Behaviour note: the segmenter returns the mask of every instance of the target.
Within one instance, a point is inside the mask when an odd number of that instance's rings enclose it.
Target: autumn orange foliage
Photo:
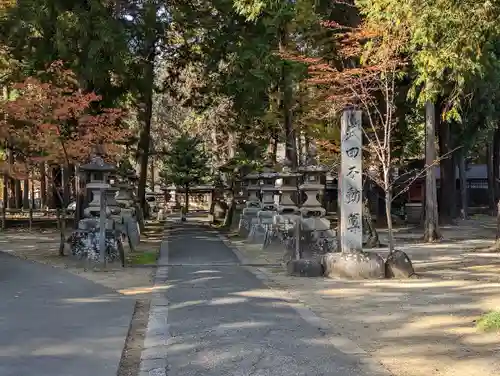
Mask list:
[[[375,24],[363,23],[358,27],[349,27],[343,26],[333,21],[324,21],[322,26],[336,30],[338,59],[334,61],[326,61],[321,58],[314,58],[292,54],[285,55],[286,58],[307,64],[310,76],[308,83],[318,88],[318,102],[328,101],[338,113],[349,107],[357,107],[370,112],[376,104],[378,94],[387,90],[388,81],[392,80],[394,75],[404,68],[405,60],[401,53],[404,40],[396,40],[393,35],[386,35],[387,31]]]
[[[120,109],[105,109],[96,114],[89,113],[94,103],[100,101],[101,97],[92,92],[84,92],[78,84],[75,74],[70,70],[66,69],[61,61],[56,61],[49,66],[47,70],[14,85],[13,88],[14,100],[4,100],[0,108],[0,142],[7,148],[12,148],[25,164],[30,164],[44,161],[50,164],[66,165],[86,161],[96,144],[103,146],[109,156],[113,156],[120,152],[120,146],[115,142],[125,139],[129,134],[121,127],[120,120],[124,114]]]
[[[340,115],[344,110],[355,108],[363,111],[364,117],[363,131],[367,139],[374,142],[368,142],[367,148],[373,149],[369,155],[381,156],[379,149],[388,148],[389,134],[392,130],[396,121],[394,100],[397,88],[396,84],[403,75],[406,63],[404,54],[405,34],[395,35],[386,30],[375,22],[364,21],[357,27],[344,26],[334,21],[324,21],[322,25],[335,31],[337,59],[329,61],[319,57],[298,56],[296,53],[282,54],[284,58],[303,63],[308,66],[309,76],[307,83],[315,89],[317,105],[315,109],[316,118],[325,118],[331,120],[333,115]],[[325,140],[319,143],[322,150],[327,153],[338,153],[339,140]]]

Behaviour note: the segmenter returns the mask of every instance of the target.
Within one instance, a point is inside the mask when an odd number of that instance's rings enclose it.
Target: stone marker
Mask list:
[[[350,110],[343,113],[341,127],[341,170],[340,174],[341,200],[340,204],[341,208],[341,226],[340,230],[341,242],[341,252],[347,252],[353,250],[362,251],[363,232],[362,227],[362,130],[361,126],[362,112]]]

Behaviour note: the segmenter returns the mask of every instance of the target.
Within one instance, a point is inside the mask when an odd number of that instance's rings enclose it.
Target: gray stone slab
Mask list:
[[[130,216],[131,217],[126,217],[125,220],[126,231],[128,235],[129,240],[132,247],[136,247],[139,244],[140,240],[140,234],[138,224],[135,218]]]
[[[127,335],[135,303],[133,299],[118,294],[111,290],[57,268],[25,261],[0,252],[0,376],[116,376],[123,348]]]

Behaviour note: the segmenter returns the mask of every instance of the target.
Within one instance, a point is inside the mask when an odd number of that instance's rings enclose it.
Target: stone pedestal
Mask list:
[[[255,173],[251,173],[244,177],[244,181],[246,181],[246,185],[247,199],[243,210],[241,215],[238,228],[240,236],[246,237],[249,235],[250,231],[252,225],[258,223],[257,214],[260,210],[261,206],[260,201],[258,194],[260,190],[259,181],[259,174]]]

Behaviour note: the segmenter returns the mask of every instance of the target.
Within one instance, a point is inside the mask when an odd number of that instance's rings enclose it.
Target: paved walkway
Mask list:
[[[111,290],[60,269],[19,259],[13,256],[0,252],[0,376],[116,376],[121,355],[127,334],[134,307],[134,300],[117,294]]]
[[[148,332],[161,331],[158,322],[168,329],[168,339],[163,344],[148,337],[145,341],[158,349],[146,349],[143,358],[150,358],[150,363],[144,362],[141,374],[184,376],[260,376],[299,375],[380,376],[386,373],[368,363],[364,357],[342,353],[332,345],[332,334],[314,324],[312,313],[308,320],[305,314],[294,308],[294,302],[265,287],[261,281],[244,267],[238,265],[238,260],[229,248],[215,235],[205,228],[191,224],[173,224],[168,237],[168,247],[162,247],[162,256],[160,262],[166,270],[162,293],[168,308],[168,313],[157,306],[153,308]],[[166,356],[166,371],[152,365],[162,363],[156,361],[163,345]],[[162,275],[161,267],[158,274]]]

